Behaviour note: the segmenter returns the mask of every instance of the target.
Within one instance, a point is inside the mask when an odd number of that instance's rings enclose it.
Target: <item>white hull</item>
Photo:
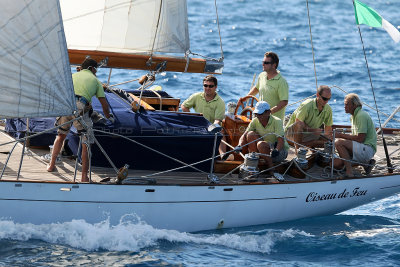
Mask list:
[[[74,219],[82,219],[90,223],[94,223],[109,219],[112,225],[118,224],[123,215],[132,214],[139,216],[141,220],[157,228],[178,230],[191,232],[211,229],[265,224],[286,221],[315,216],[333,214],[390,196],[400,191],[400,174],[382,177],[329,181],[282,184],[254,185],[210,186],[116,185],[16,182],[0,181],[0,210],[2,219],[9,219],[19,223],[43,224],[70,221]]]

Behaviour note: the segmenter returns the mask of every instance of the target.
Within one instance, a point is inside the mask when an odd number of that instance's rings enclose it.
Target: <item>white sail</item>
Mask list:
[[[27,0],[23,1],[7,0],[0,0],[1,5],[0,14],[0,117],[6,118],[25,117],[50,117],[54,116],[72,114],[76,107],[67,50],[65,41],[59,4],[58,0]]]
[[[189,50],[190,45],[189,41],[186,0],[70,0],[60,0],[64,23],[68,47],[69,49],[84,50],[92,50],[112,52],[131,53],[129,54],[142,53],[160,52],[167,53],[184,53]]]

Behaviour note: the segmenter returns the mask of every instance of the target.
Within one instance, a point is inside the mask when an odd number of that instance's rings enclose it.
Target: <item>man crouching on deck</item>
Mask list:
[[[334,166],[336,168],[346,167],[346,177],[353,177],[352,164],[363,163],[368,165],[362,165],[365,170],[366,174],[369,174],[375,162],[373,158],[376,152],[377,138],[374,124],[369,114],[363,110],[361,101],[357,94],[353,93],[346,95],[344,102],[345,112],[351,114],[351,126],[352,134],[336,133],[335,137],[340,138],[334,142],[340,157],[345,160],[335,159]],[[355,162],[348,161],[350,159]]]
[[[285,131],[287,139],[295,142],[296,154],[299,144],[309,147],[324,147],[324,143],[331,138],[333,120],[332,117],[332,110],[328,102],[331,98],[331,90],[329,86],[322,85],[317,89],[316,98],[314,99],[310,99],[306,100],[293,112],[287,125]],[[320,128],[324,125],[324,131]]]
[[[109,108],[101,82],[97,79],[95,75],[97,71],[97,62],[90,58],[83,61],[80,71],[72,75],[76,102],[79,114],[82,118],[90,130],[93,124],[89,116],[90,105],[92,97],[96,96],[101,104],[105,117],[113,123],[114,119],[109,110]],[[61,126],[58,130],[58,134],[55,140],[51,157],[51,161],[47,167],[47,171],[50,172],[54,171],[56,159],[61,150],[64,141],[72,125],[72,123]],[[88,173],[88,153],[87,146],[95,142],[94,141],[93,133],[88,132],[88,138],[83,138],[82,149],[82,182],[88,182],[87,171]],[[61,125],[75,118],[74,114],[73,115],[58,117],[56,121],[56,126]],[[85,130],[79,121],[72,122],[79,133]]]
[[[265,101],[261,101],[257,103],[253,112],[256,117],[251,121],[243,135],[241,137],[238,146],[233,149],[237,152],[242,151],[242,146],[248,143],[248,152],[258,152],[265,155],[261,155],[259,156],[265,160],[268,169],[273,167],[273,163],[278,163],[287,158],[289,146],[283,137],[284,133],[282,120],[276,117],[271,115],[270,105]],[[271,176],[274,172],[271,170],[266,173]],[[247,146],[243,149],[246,150]]]

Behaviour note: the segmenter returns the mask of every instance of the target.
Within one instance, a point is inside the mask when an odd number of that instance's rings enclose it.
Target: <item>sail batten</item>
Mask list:
[[[62,115],[72,114],[76,108],[65,38],[63,30],[60,7],[58,0],[41,0],[19,1],[6,0],[2,6],[0,19],[0,117],[6,118],[25,117],[52,117]]]

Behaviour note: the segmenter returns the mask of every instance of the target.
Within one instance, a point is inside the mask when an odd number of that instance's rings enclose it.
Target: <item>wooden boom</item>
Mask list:
[[[147,70],[155,70],[157,65],[162,62],[167,61],[166,67],[165,71],[184,72],[187,63],[186,59],[182,57],[154,56],[152,58],[152,62],[150,66],[146,64],[150,57],[149,55],[135,54],[127,54],[121,53],[86,50],[78,50],[68,49],[70,64],[80,65],[86,57],[87,55],[99,62],[107,57],[108,57],[107,67],[114,68],[136,69]],[[206,60],[198,58],[190,58],[187,72],[194,73],[214,73],[212,72],[206,72]]]

